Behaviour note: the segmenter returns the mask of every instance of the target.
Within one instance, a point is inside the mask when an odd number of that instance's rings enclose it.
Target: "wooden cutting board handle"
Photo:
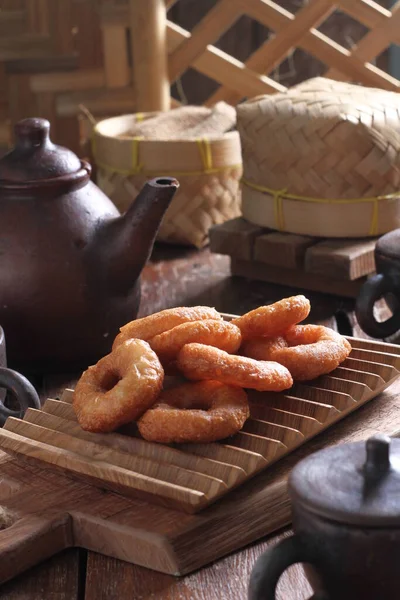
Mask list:
[[[49,515],[30,515],[17,520],[9,527],[0,531],[0,583],[4,583],[30,567],[50,557],[64,549],[73,546],[71,519],[69,514],[54,513]]]

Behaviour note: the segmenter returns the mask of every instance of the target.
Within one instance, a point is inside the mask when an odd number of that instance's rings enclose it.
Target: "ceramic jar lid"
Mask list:
[[[375,252],[376,254],[399,260],[400,256],[400,230],[397,229],[393,231],[386,234],[379,239],[376,244]]]
[[[21,182],[46,180],[78,172],[82,166],[81,162],[75,154],[67,149],[53,144],[49,138],[50,124],[48,120],[37,118],[27,118],[15,124],[15,147],[0,160],[0,188],[1,180],[9,182]]]
[[[348,524],[374,527],[379,526],[400,526],[400,440],[381,435],[377,435],[364,442],[338,445],[315,453],[302,461],[294,468],[289,480],[290,494],[293,504],[299,506],[324,518]]]

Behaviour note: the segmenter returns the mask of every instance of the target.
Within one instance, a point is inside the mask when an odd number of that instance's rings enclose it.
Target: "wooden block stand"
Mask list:
[[[327,239],[298,235],[270,230],[249,223],[242,218],[237,218],[211,228],[210,233],[210,247],[213,252],[231,256],[231,274],[279,284],[348,297],[355,298],[368,275],[375,273],[374,247],[378,238],[354,239]]]

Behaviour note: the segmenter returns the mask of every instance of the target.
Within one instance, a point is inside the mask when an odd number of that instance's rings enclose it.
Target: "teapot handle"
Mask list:
[[[376,338],[385,338],[397,332],[400,328],[400,311],[396,313],[386,321],[378,322],[375,318],[373,311],[375,302],[388,293],[393,293],[397,297],[395,285],[388,277],[381,273],[371,277],[365,282],[360,291],[356,303],[356,314],[358,322],[364,331],[369,335]]]
[[[29,407],[39,409],[41,408],[40,400],[35,389],[28,379],[21,374],[11,369],[4,367],[0,367],[0,387],[4,387],[12,393],[20,404],[20,410],[16,411],[8,409],[5,405],[0,402],[0,426],[3,426],[9,416],[22,418]]]
[[[297,536],[294,535],[285,539],[275,546],[269,549],[257,559],[252,571],[250,578],[248,593],[248,600],[275,600],[276,596],[275,594],[277,585],[281,575],[290,566],[294,564],[304,562],[313,563],[306,555],[305,549],[301,545]],[[312,596],[309,600],[329,600],[328,595],[324,592],[318,592]]]

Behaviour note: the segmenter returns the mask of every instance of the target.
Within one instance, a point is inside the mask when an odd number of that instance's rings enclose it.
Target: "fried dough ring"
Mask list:
[[[246,357],[229,354],[219,349],[201,344],[193,343],[184,346],[178,354],[178,367],[188,379],[197,380],[215,380],[230,385],[262,391],[279,391],[290,388],[293,382],[291,375],[285,367],[275,362],[257,361]]]
[[[119,346],[115,351],[99,360],[97,364],[88,368],[82,375],[76,386],[73,401],[73,405],[79,424],[83,430],[95,432],[110,432],[124,424],[138,419],[155,401],[161,391],[164,377],[164,371],[158,358],[147,342],[140,340],[132,339]]]
[[[163,391],[156,405],[148,410],[138,422],[139,431],[144,439],[154,442],[166,443],[203,442],[211,442],[226,438],[238,432],[243,426],[250,414],[246,391],[240,388],[223,384],[216,381],[203,381],[194,383],[188,383]]]
[[[290,372],[294,380],[303,381],[311,380],[321,375],[331,372],[343,362],[351,352],[351,346],[347,340],[336,332],[324,326],[312,325],[294,325],[284,335],[274,338],[257,338],[244,343],[241,350],[246,356],[258,360],[274,360],[285,366]]]
[[[120,328],[120,332],[116,337],[113,344],[113,350],[125,341],[132,338],[141,339],[146,341],[185,322],[209,319],[216,320],[222,320],[222,316],[213,308],[202,306],[194,307],[180,307],[164,310],[156,313],[149,316],[134,320],[126,324]]]
[[[300,322],[306,318],[310,311],[310,302],[304,295],[297,295],[279,301],[273,304],[257,308],[231,321],[231,322],[239,327],[242,333],[243,339],[247,339],[261,336],[272,337],[282,334],[291,326]]]
[[[184,323],[173,328],[150,339],[148,343],[156,353],[164,365],[165,365],[175,360],[181,348],[188,343],[201,343],[219,348],[229,353],[235,353],[239,349],[242,338],[240,330],[237,326],[224,321],[212,320],[204,320]]]

